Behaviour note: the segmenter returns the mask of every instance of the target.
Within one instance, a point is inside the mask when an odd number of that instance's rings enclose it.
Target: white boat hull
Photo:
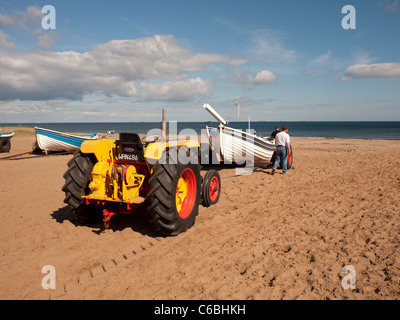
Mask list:
[[[0,138],[12,138],[14,136],[14,132],[11,132],[7,133],[0,133]]]
[[[97,140],[98,136],[96,135],[74,135],[46,129],[42,128],[35,127],[37,144],[38,148],[46,152],[51,151],[53,152],[66,151],[66,152],[78,150],[83,142],[87,140]]]
[[[243,163],[246,161],[256,161],[269,162],[271,159],[276,149],[274,144],[259,137],[251,133],[225,126],[219,126],[218,128],[206,127],[209,139],[212,146],[219,154],[223,163]]]

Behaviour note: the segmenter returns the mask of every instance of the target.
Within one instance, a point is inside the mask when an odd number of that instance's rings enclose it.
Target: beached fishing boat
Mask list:
[[[10,139],[14,136],[14,132],[10,132],[4,133],[0,132],[0,153],[9,152],[11,148],[11,143]]]
[[[6,133],[0,133],[0,138],[12,138],[14,136],[14,132],[10,132]]]
[[[276,150],[275,143],[265,138],[257,136],[254,131],[250,129],[245,131],[236,129],[228,126],[228,122],[221,116],[208,104],[204,104],[203,107],[220,123],[218,127],[214,127],[206,126],[206,130],[207,136],[212,147],[220,158],[219,160],[228,163],[238,163],[246,161],[251,161],[270,162]]]
[[[42,128],[35,127],[36,137],[36,143],[38,148],[46,153],[49,152],[70,151],[74,151],[78,150],[83,142],[87,140],[97,140],[98,138],[97,134],[79,135],[75,135]]]

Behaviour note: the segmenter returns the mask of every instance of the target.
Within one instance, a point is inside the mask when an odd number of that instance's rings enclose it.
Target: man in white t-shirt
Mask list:
[[[291,151],[290,144],[290,137],[288,133],[288,126],[284,125],[281,132],[277,133],[275,137],[275,143],[276,147],[275,160],[272,168],[271,175],[275,175],[274,174],[280,162],[284,173],[288,172],[287,171],[287,158]]]

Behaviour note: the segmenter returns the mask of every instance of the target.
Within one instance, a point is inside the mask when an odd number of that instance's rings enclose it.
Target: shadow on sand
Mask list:
[[[149,236],[154,238],[163,237],[160,233],[156,232],[154,227],[151,223],[146,212],[145,208],[140,208],[132,214],[119,214],[112,217],[108,229],[114,231],[121,231],[127,228],[131,228],[133,231],[138,232],[143,235]],[[83,227],[92,228],[93,233],[100,235],[105,231],[104,225],[102,220],[102,216],[99,216],[96,220],[88,222],[82,222],[74,216],[70,207],[65,206],[53,212],[50,216],[57,221],[55,222],[62,223],[68,221],[77,227]]]

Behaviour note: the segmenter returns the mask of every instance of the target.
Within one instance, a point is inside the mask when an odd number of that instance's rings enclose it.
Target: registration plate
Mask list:
[[[135,161],[139,161],[140,159],[139,155],[131,153],[130,154],[124,153],[120,153],[122,154],[118,154],[118,160],[124,160]]]

